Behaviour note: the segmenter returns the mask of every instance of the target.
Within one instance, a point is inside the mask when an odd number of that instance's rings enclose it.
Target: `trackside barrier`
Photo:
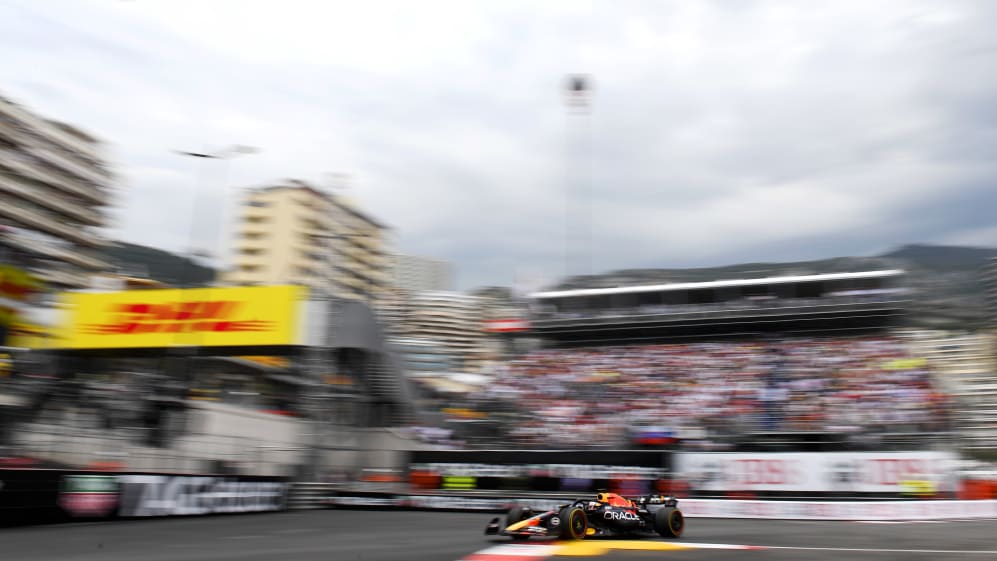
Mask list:
[[[408,484],[415,489],[427,490],[467,491],[473,490],[514,492],[518,490],[545,493],[564,492],[594,492],[599,489],[607,489],[626,494],[646,493],[668,479],[672,462],[672,452],[660,450],[619,450],[594,452],[590,450],[419,450],[410,452]]]
[[[117,473],[38,469],[8,470],[0,470],[0,526],[60,522],[81,519],[91,520],[142,517],[180,516],[278,511],[286,509],[288,482],[282,478],[265,477],[139,473]]]
[[[808,520],[832,520],[859,521],[863,520],[892,521],[936,519],[984,519],[997,518],[997,500],[964,501],[960,500],[923,500],[860,502],[840,501],[813,502],[807,501],[753,501],[698,499],[680,500],[680,508],[687,517],[712,518],[742,518]]]
[[[685,515],[691,518],[727,518],[860,521],[868,520],[885,521],[960,519],[997,519],[997,500],[962,501],[958,500],[919,500],[897,501],[828,501],[824,502],[804,501],[752,501],[709,499],[684,499],[678,504]],[[571,501],[565,498],[467,497],[448,495],[414,495],[381,493],[353,494],[344,493],[326,499],[326,506],[342,508],[406,508],[416,510],[441,510],[477,512],[504,512],[517,503],[543,509],[552,509]]]
[[[326,505],[326,499],[336,490],[336,485],[329,483],[317,483],[297,482],[291,484],[288,491],[287,505],[288,509],[294,510],[324,508]]]

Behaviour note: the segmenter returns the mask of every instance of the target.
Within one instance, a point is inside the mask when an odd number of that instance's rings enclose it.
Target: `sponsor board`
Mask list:
[[[977,519],[997,519],[997,500],[957,501],[928,500],[887,501],[754,501],[711,499],[682,499],[678,506],[687,518],[703,518],[785,519],[790,520],[899,521]],[[438,495],[381,495],[377,496],[342,496],[329,498],[329,505],[361,507],[394,507],[424,510],[454,510],[478,512],[504,512],[514,505],[528,506],[537,511],[554,511],[571,501],[567,499],[508,497],[465,497]]]
[[[70,293],[66,295],[67,317],[58,332],[57,344],[60,348],[79,349],[157,348],[190,345],[214,347],[223,346],[269,346],[292,345],[298,342],[298,311],[304,295],[303,287],[285,286],[262,286],[191,289],[139,290],[104,293]]]
[[[430,495],[412,495],[400,497],[403,504],[412,508],[425,509],[465,510],[478,511],[490,511],[503,512],[515,505],[529,506],[537,512],[557,510],[560,506],[572,502],[568,499],[536,499],[519,497],[491,498],[484,498]]]
[[[676,471],[696,489],[710,491],[784,491],[862,493],[900,493],[904,491],[904,482],[915,480],[931,482],[937,488],[943,488],[953,475],[957,464],[956,455],[945,452],[877,452],[861,453],[834,452],[830,453],[680,453],[676,455]]]
[[[667,469],[654,467],[611,465],[549,464],[520,464],[450,463],[413,463],[409,468],[414,471],[432,472],[443,477],[501,477],[510,478],[536,476],[570,479],[575,481],[584,480],[628,477],[642,479],[655,479],[667,476]]]
[[[328,499],[325,503],[331,506],[345,506],[349,507],[372,506],[398,506],[401,504],[400,499],[392,496],[336,496]]]
[[[450,510],[492,512],[504,512],[514,505],[519,504],[543,511],[556,509],[571,500],[539,499],[504,497],[467,497],[447,495],[384,495],[341,495],[329,497],[324,503],[330,506],[355,507],[394,507],[424,510]]]
[[[439,496],[406,496],[401,498],[403,504],[412,508],[427,509],[483,511],[499,511],[507,509],[511,503],[508,499],[474,498]]]
[[[980,519],[997,518],[997,500],[959,501],[926,500],[867,502],[828,501],[824,502],[716,500],[712,499],[683,499],[678,506],[685,516],[691,518],[731,518],[864,521],[869,520],[908,520],[912,521],[928,519]]]
[[[276,481],[251,481],[209,476],[122,475],[118,479],[120,487],[120,500],[119,515],[126,517],[196,515],[222,513],[239,513],[284,510],[287,483]]]
[[[118,503],[119,495],[117,478],[112,475],[91,475],[74,474],[63,476],[59,499],[59,506],[73,517],[106,517],[112,514]]]

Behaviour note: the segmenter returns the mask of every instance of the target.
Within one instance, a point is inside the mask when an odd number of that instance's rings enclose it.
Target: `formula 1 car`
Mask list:
[[[538,512],[528,507],[517,506],[509,510],[503,526],[499,517],[493,518],[485,529],[485,535],[504,535],[520,541],[535,536],[553,536],[565,539],[577,540],[589,537],[612,536],[644,536],[657,535],[674,538],[680,537],[684,528],[684,517],[677,507],[678,499],[659,495],[647,495],[631,500],[614,493],[599,493],[594,500],[577,499],[571,503],[559,506],[556,510]]]

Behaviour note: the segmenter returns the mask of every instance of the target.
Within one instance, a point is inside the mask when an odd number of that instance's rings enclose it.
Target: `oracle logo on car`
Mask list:
[[[619,520],[636,521],[640,519],[638,515],[632,512],[626,511],[610,510],[606,510],[603,514],[604,519],[609,520]]]

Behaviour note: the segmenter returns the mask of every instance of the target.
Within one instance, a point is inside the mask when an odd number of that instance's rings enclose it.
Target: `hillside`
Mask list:
[[[904,261],[922,268],[943,271],[953,269],[978,269],[983,267],[989,259],[997,258],[997,248],[984,248],[953,246],[942,246],[914,244],[905,246],[882,255],[880,257]]]
[[[215,277],[215,270],[197,263],[186,257],[182,257],[166,251],[150,247],[122,242],[117,243],[105,249],[105,254],[119,273],[149,278],[172,285],[194,284],[201,285],[213,281]]]
[[[989,319],[982,280],[982,270],[989,259],[997,258],[997,248],[984,248],[926,245],[908,245],[873,257],[840,257],[810,261],[782,263],[752,263],[693,269],[635,269],[615,271],[599,275],[572,277],[554,288],[559,290],[624,286],[639,284],[657,284],[741,279],[788,275],[803,275],[894,268],[900,268],[908,271],[908,284],[914,291],[914,298],[910,309],[909,320],[912,325],[943,329],[974,329],[984,326]]]

